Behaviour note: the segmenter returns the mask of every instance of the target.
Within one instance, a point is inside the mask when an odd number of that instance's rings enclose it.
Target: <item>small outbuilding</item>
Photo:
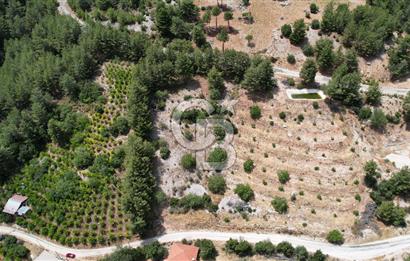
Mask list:
[[[181,243],[173,243],[169,249],[169,254],[165,261],[194,261],[198,260],[199,248],[195,246],[183,244]]]
[[[26,204],[28,198],[25,196],[14,194],[7,202],[5,206],[4,207],[3,212],[8,214],[13,215],[17,214],[17,215],[21,216],[27,213],[30,209]]]

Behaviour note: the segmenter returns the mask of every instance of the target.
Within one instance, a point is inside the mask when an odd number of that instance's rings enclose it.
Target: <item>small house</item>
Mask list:
[[[13,215],[17,214],[17,215],[21,216],[27,213],[30,209],[26,204],[28,198],[25,196],[14,194],[7,202],[5,206],[4,207],[3,212],[8,214]]]
[[[180,243],[173,243],[169,249],[169,254],[165,261],[194,261],[198,260],[198,258],[199,248],[191,245],[188,245]]]

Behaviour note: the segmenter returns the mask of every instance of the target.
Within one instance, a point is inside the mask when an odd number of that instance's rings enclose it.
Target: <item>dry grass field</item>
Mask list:
[[[233,11],[234,18],[230,23],[232,31],[229,37],[229,41],[225,44],[225,48],[230,48],[250,53],[260,53],[277,59],[276,66],[280,66],[295,70],[301,67],[306,58],[303,54],[300,47],[289,44],[289,40],[285,38],[281,38],[280,27],[285,23],[291,24],[298,19],[303,19],[308,26],[315,19],[321,20],[322,12],[330,0],[322,0],[314,1],[319,7],[319,13],[315,14],[310,14],[310,18],[305,18],[305,11],[309,10],[310,1],[298,0],[277,1],[271,0],[267,0],[251,1],[251,5],[247,7],[241,5],[242,0],[226,0],[222,2]],[[360,71],[366,79],[376,79],[389,85],[390,75],[387,68],[388,62],[388,58],[387,54],[383,54],[378,57],[368,60],[361,58],[359,60]],[[320,37],[317,30],[310,29],[307,33],[307,38],[306,43],[313,45]],[[365,0],[340,0],[335,3],[348,3],[351,8],[364,4]],[[216,4],[216,0],[196,0],[195,2],[198,6],[203,7],[212,6]],[[241,15],[245,12],[250,12],[254,18],[254,23],[250,24],[245,23]],[[222,43],[218,41],[214,35],[208,37],[213,46],[217,48],[222,48]],[[296,64],[288,64],[286,60],[288,54],[293,54],[296,58]],[[218,18],[218,24],[227,27],[227,23],[221,14]],[[246,37],[249,34],[253,36],[252,44],[249,47]],[[408,81],[400,83],[394,83],[401,88],[408,86]],[[208,27],[215,28],[215,17],[213,17]],[[338,36],[332,35],[331,37],[337,38]],[[335,45],[335,51],[339,47]]]
[[[385,177],[397,170],[392,164],[384,160],[385,156],[410,139],[409,133],[402,130],[405,126],[388,126],[385,135],[372,130],[369,126],[358,121],[356,116],[348,112],[341,112],[326,101],[318,101],[319,109],[313,108],[312,101],[292,101],[286,95],[286,85],[279,80],[279,90],[271,97],[258,97],[248,96],[242,89],[228,84],[228,94],[226,99],[236,102],[234,115],[230,118],[238,129],[238,133],[234,138],[233,143],[236,153],[235,165],[221,173],[227,181],[228,189],[224,196],[210,194],[215,204],[235,197],[233,190],[237,184],[248,183],[255,192],[255,199],[249,203],[253,212],[245,215],[221,209],[215,215],[204,211],[189,212],[185,214],[172,214],[164,212],[164,226],[169,231],[195,229],[210,229],[232,231],[255,231],[278,232],[324,238],[329,230],[336,228],[342,230],[349,241],[365,241],[394,234],[401,234],[406,229],[389,229],[374,220],[373,225],[379,229],[360,231],[353,225],[361,216],[369,199],[369,192],[363,184],[363,166],[366,161],[373,159],[378,162]],[[216,173],[205,171],[185,172],[179,164],[182,154],[190,152],[178,144],[168,126],[171,112],[186,96],[201,97],[207,88],[205,79],[197,78],[189,87],[171,94],[166,106],[166,110],[157,114],[157,124],[158,136],[168,141],[171,151],[171,157],[167,160],[161,160],[159,171],[162,189],[170,196],[179,196],[207,188],[207,178]],[[270,203],[275,195],[288,199],[289,210],[287,214],[277,214]],[[384,97],[384,111],[396,112],[401,104],[398,98]],[[277,175],[278,170],[288,170],[291,180],[281,188]],[[255,103],[262,109],[262,117],[258,120],[251,120],[249,109]],[[252,159],[256,165],[252,173],[248,174],[243,170],[243,162],[248,159]],[[286,112],[286,120],[279,119],[279,112]],[[303,121],[297,121],[298,115],[303,115]],[[296,200],[291,200],[292,193],[296,196]],[[361,200],[354,199],[356,195],[360,195]],[[358,237],[362,231],[365,236]]]

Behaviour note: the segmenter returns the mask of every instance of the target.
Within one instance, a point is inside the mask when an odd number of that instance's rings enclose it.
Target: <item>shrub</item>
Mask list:
[[[366,102],[371,105],[375,106],[381,103],[381,100],[382,94],[378,83],[374,81],[372,81],[370,85],[366,94]]]
[[[333,244],[340,245],[344,243],[344,238],[342,233],[338,230],[333,230],[329,232],[326,238],[328,242],[332,243]]]
[[[286,184],[290,179],[290,177],[288,171],[284,170],[281,170],[277,172],[277,175],[280,183],[282,184]]]
[[[283,214],[287,212],[288,211],[288,207],[287,200],[285,198],[281,197],[275,197],[272,201],[271,203],[277,213],[278,212],[279,214]]]
[[[371,115],[372,115],[372,111],[371,108],[365,106],[361,108],[359,112],[358,116],[360,120],[366,120],[370,119]]]
[[[154,241],[154,242],[147,245],[143,247],[143,251],[146,259],[150,259],[155,261],[158,260],[163,260],[168,254],[167,248],[163,245],[157,241]]]
[[[179,199],[177,198],[171,198],[170,202],[170,206],[173,208],[181,210],[186,213],[189,209],[196,210],[208,208],[211,204],[211,198],[207,195],[200,196],[192,194],[189,194]]]
[[[200,239],[195,241],[195,246],[199,247],[200,249],[200,254],[199,254],[202,260],[214,260],[215,258],[218,254],[216,249],[212,241],[210,240],[204,239]]]
[[[302,50],[304,55],[308,57],[310,57],[314,56],[314,48],[308,43],[304,45],[303,44]]]
[[[317,250],[309,259],[309,261],[325,261],[327,257],[319,250]]]
[[[254,164],[253,160],[249,159],[245,161],[243,165],[244,170],[246,173],[250,173],[252,172],[254,168]]]
[[[315,3],[311,3],[310,6],[310,12],[313,14],[315,14],[319,12],[319,8]]]
[[[208,188],[212,193],[217,194],[224,194],[226,189],[226,183],[224,177],[220,175],[213,175],[215,176],[211,176],[208,180]]]
[[[371,125],[372,128],[379,129],[379,130],[384,129],[387,123],[387,119],[384,113],[381,109],[374,109],[373,113],[370,119]]]
[[[235,253],[235,249],[239,242],[238,240],[234,239],[230,239],[227,241],[226,242],[224,247],[226,252],[229,253]]]
[[[74,153],[74,157],[73,162],[76,167],[80,169],[84,169],[88,167],[92,164],[94,160],[94,156],[93,152],[88,149],[87,148],[82,146],[77,148]]]
[[[243,201],[248,202],[254,198],[254,193],[252,189],[249,184],[238,184],[235,189],[234,191]]]
[[[18,242],[16,238],[13,236],[5,235],[3,240],[1,241],[0,242],[0,251],[1,255],[6,259],[4,260],[27,260],[25,259],[29,257],[30,252],[22,243]]]
[[[161,158],[165,160],[169,158],[170,154],[170,150],[169,150],[168,146],[162,146],[164,147],[160,147],[160,154]]]
[[[283,37],[288,38],[289,38],[292,33],[292,29],[291,25],[287,24],[284,24],[281,28],[281,33]]]
[[[191,170],[195,168],[196,166],[196,161],[195,157],[191,154],[186,154],[181,158],[181,162],[180,163],[183,168],[187,170]]]
[[[311,28],[315,30],[321,29],[320,28],[320,24],[319,20],[315,19],[314,19],[311,24]]]
[[[304,246],[297,246],[295,249],[295,259],[299,261],[304,261],[308,260],[309,254],[307,250]]]
[[[277,253],[283,254],[285,256],[289,258],[294,256],[294,251],[295,251],[294,247],[288,242],[284,241],[278,244],[276,248]]]
[[[312,103],[312,105],[315,110],[319,109],[319,106],[318,101],[317,103],[316,101]]]
[[[236,246],[235,249],[235,254],[242,257],[245,256],[251,256],[253,251],[253,247],[252,246],[249,242],[244,240],[240,240]]]
[[[286,113],[282,111],[282,112],[279,113],[279,115],[280,119],[285,120],[286,118]]]
[[[274,255],[276,250],[275,247],[270,241],[266,240],[267,241],[261,241],[256,243],[255,246],[255,252],[260,255],[262,255],[266,257],[270,257]]]
[[[292,54],[288,54],[287,57],[287,62],[290,64],[295,64],[296,63],[296,59],[294,55]]]
[[[250,108],[250,114],[251,118],[255,120],[260,118],[261,116],[261,110],[259,106],[255,105],[251,107]]]
[[[128,120],[124,117],[117,117],[114,121],[110,129],[111,134],[116,137],[116,136],[121,135],[125,135],[129,133],[130,127],[128,123]]]
[[[293,25],[293,30],[289,38],[291,44],[296,45],[297,45],[303,42],[304,39],[306,34],[306,29],[305,24],[303,19],[298,19],[300,20],[296,20]]]
[[[213,132],[214,136],[215,136],[217,141],[221,141],[225,138],[226,134],[225,129],[223,126],[219,125],[215,126],[214,125]]]
[[[221,164],[225,164],[228,158],[227,152],[222,148],[221,147],[217,147],[213,149],[208,156],[207,161],[211,166],[215,168],[221,165]]]
[[[377,209],[376,214],[377,218],[387,225],[400,226],[404,226],[406,225],[405,218],[406,215],[405,210],[399,207],[395,206],[393,202],[385,201],[381,203],[381,204]]]

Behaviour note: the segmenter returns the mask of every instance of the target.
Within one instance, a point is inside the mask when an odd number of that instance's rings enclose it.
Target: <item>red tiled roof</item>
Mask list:
[[[197,260],[198,255],[199,251],[199,248],[194,246],[182,244],[180,243],[175,243],[170,247],[169,251],[169,255],[165,261],[193,261]]]

